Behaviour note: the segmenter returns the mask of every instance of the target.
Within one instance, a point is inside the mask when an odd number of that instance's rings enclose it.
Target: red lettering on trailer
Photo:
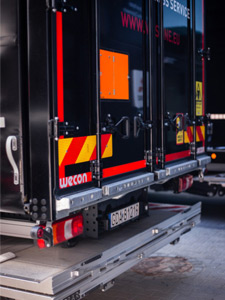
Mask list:
[[[62,189],[78,185],[93,181],[92,180],[92,174],[91,172],[87,172],[87,173],[80,174],[72,176],[60,178],[59,181],[59,185],[60,189]]]
[[[172,43],[176,45],[180,45],[180,35],[178,33],[171,31],[173,30],[164,29],[164,40],[168,42]],[[157,24],[156,26],[158,26]]]
[[[147,33],[148,35],[149,31],[148,28],[148,24],[145,20],[145,24],[144,22],[141,18],[135,17],[129,14],[125,13],[121,11],[121,16],[122,26],[131,30],[146,34]],[[180,34],[178,34],[178,33],[168,29],[164,29],[164,40],[170,43],[172,43],[179,46],[180,44]],[[155,37],[159,38],[159,25],[156,25],[155,28]]]

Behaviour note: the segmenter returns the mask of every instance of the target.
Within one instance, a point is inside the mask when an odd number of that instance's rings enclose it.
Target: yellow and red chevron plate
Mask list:
[[[205,125],[201,125],[203,126],[196,126],[196,142],[203,142],[204,144],[205,140]],[[185,132],[185,143],[189,143],[193,142],[193,126],[189,126]]]
[[[59,166],[63,166],[91,161],[96,159],[96,135],[86,136],[82,137],[70,138],[59,139],[58,144],[58,162]],[[110,157],[113,155],[112,144],[112,134],[104,134],[101,138],[101,146],[102,158]]]
[[[201,125],[203,126],[197,126],[196,129],[196,142],[205,142],[205,125]]]

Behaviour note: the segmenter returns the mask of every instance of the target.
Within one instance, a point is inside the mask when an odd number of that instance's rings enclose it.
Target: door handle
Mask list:
[[[9,136],[6,141],[6,153],[9,161],[13,169],[14,177],[13,179],[14,185],[18,185],[19,183],[19,171],[15,161],[13,157],[12,150],[15,151],[17,151],[18,147],[17,146],[17,140],[16,136]]]
[[[128,139],[130,136],[130,122],[129,117],[123,116],[125,117],[120,118],[122,119],[115,125],[118,126],[120,124],[125,123],[125,134],[122,134],[122,138],[124,139]]]

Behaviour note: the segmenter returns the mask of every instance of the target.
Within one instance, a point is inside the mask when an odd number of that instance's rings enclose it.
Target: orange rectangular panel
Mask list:
[[[128,55],[109,51],[103,50],[101,48],[100,53],[100,99],[112,99],[125,100],[129,100],[129,68]]]

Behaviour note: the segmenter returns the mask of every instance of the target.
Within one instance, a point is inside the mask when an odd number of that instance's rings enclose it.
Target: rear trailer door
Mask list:
[[[180,159],[189,158],[191,154],[190,147],[190,143],[194,141],[187,129],[187,123],[191,118],[192,107],[191,102],[192,97],[191,92],[191,19],[191,12],[190,1],[186,0],[182,0],[173,4],[173,1],[164,1],[163,12],[163,35],[162,33],[163,40],[161,43],[162,47],[161,52],[163,56],[162,61],[161,71],[163,78],[163,88],[162,86],[163,92],[161,95],[162,106],[164,106],[164,113],[165,139],[164,143],[165,147],[165,163],[173,162]]]
[[[94,68],[92,59],[95,48],[94,42],[92,41],[94,26],[92,26],[92,13],[94,13],[92,1],[72,1],[68,6],[59,4],[52,13],[54,72],[54,98],[55,102],[54,115],[54,123],[57,129],[55,133],[55,152],[56,178],[55,182],[56,190],[56,196],[61,196],[67,193],[73,193],[94,186],[91,170],[90,161],[96,160],[96,125],[95,114],[96,106],[94,102],[95,97],[94,82]]]
[[[145,110],[145,99],[143,82],[145,74],[145,69],[144,43],[146,38],[148,27],[146,19],[146,1],[99,1],[100,31],[100,41],[99,45],[100,51],[100,113],[101,131],[102,135],[107,134],[109,138],[105,139],[101,146],[102,164],[102,177],[105,181],[110,178],[114,178],[142,170],[146,169],[146,162],[144,158],[144,154],[145,146],[144,142],[145,130],[143,125],[146,121]]]
[[[19,214],[24,214],[24,192],[25,186],[23,168],[23,152],[22,139],[25,144],[25,139],[23,135],[22,113],[22,100],[26,100],[26,92],[23,88],[24,78],[25,80],[26,67],[22,72],[20,63],[27,50],[22,48],[21,45],[24,37],[21,31],[25,34],[26,28],[22,28],[24,22],[23,15],[18,13],[25,3],[24,1],[19,2],[15,0],[6,0],[1,2],[1,42],[0,46],[1,84],[1,113],[0,117],[1,153],[0,157],[1,171],[1,212]]]
[[[206,122],[205,115],[205,65],[209,54],[205,47],[205,33],[204,26],[205,28],[204,19],[204,0],[200,1],[195,1],[195,16],[196,20],[195,33],[196,44],[195,53],[196,66],[195,75],[195,102],[196,124],[196,149],[197,155],[205,152],[205,120]]]

